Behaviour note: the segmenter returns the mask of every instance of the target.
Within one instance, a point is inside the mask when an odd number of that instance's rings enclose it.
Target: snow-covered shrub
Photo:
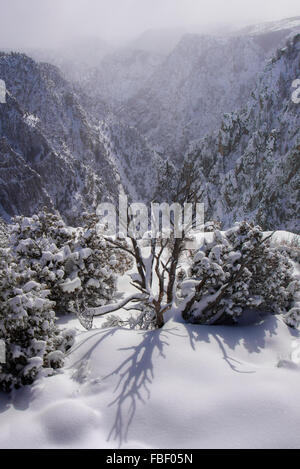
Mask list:
[[[300,237],[299,235],[295,235],[291,240],[283,240],[279,242],[275,243],[280,251],[294,261],[300,263]]]
[[[122,252],[116,253],[97,232],[97,217],[92,215],[84,215],[85,226],[78,228],[68,227],[58,215],[43,211],[30,218],[21,216],[15,218],[11,230],[10,244],[16,260],[24,262],[34,273],[34,277],[39,282],[45,283],[50,291],[49,298],[55,302],[54,309],[57,314],[69,312],[74,312],[78,314],[87,307],[93,307],[100,306],[112,300],[116,289],[116,273],[124,273],[130,266],[131,261],[127,255]]]
[[[49,298],[50,292],[45,285],[34,280],[34,273],[24,261],[17,262],[8,249],[0,249],[0,339],[5,340],[6,350],[6,362],[0,365],[0,390],[8,391],[26,384],[31,384],[37,376],[42,367],[57,368],[63,365],[64,352],[72,346],[73,340],[73,333],[69,331],[60,331],[55,325],[54,303]]]
[[[190,269],[179,285],[181,295],[184,299],[183,304],[183,318],[189,321],[206,324],[217,324],[236,321],[246,308],[264,308],[275,313],[285,313],[292,307],[295,292],[299,287],[299,282],[292,277],[293,267],[291,261],[274,246],[270,245],[270,239],[264,239],[264,234],[260,227],[245,222],[235,223],[233,228],[222,233],[218,230],[214,230],[212,242],[205,240],[201,248],[196,252]]]
[[[287,312],[288,313],[284,315],[284,320],[287,325],[294,328],[300,328],[300,305],[296,305]]]

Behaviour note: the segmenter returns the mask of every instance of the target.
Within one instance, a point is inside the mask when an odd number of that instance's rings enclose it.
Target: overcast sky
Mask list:
[[[131,38],[149,29],[174,28],[215,23],[232,23],[247,24],[262,21],[274,20],[294,16],[300,16],[300,0],[295,0],[0,0],[0,47],[51,47],[63,41],[85,36],[97,36],[107,40],[114,40],[120,38]]]

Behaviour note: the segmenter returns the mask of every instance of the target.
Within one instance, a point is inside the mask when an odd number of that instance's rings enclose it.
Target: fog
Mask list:
[[[242,25],[263,21],[268,21],[300,15],[300,9],[299,0],[147,0],[0,0],[0,47],[13,47],[17,48],[26,47],[43,47],[52,48],[58,45],[85,37],[97,37],[114,43],[131,39],[149,29],[176,28],[183,28],[187,30],[197,27],[219,24]]]

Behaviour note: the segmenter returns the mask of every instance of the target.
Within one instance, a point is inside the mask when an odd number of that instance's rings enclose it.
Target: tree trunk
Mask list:
[[[158,328],[159,328],[163,327],[164,323],[163,313],[160,308],[158,309],[160,310],[156,311],[156,324]]]
[[[167,303],[172,303],[173,299],[173,295],[174,285],[176,278],[176,271],[183,242],[181,238],[176,238],[174,242],[174,245],[172,253],[172,259],[169,271],[169,280],[167,288]]]

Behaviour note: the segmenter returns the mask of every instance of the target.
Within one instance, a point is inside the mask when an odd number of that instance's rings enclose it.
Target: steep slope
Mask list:
[[[121,117],[129,119],[130,124],[137,126],[141,133],[145,135],[158,151],[167,155],[178,161],[182,160],[183,153],[191,139],[204,135],[216,127],[223,112],[238,108],[244,98],[248,96],[264,59],[264,54],[260,47],[248,38],[222,38],[193,35],[188,35],[183,38],[175,49],[149,79],[145,87],[141,88],[133,97],[126,101],[119,112]]]
[[[267,229],[282,228],[296,232],[300,231],[299,211],[300,191],[300,105],[293,102],[291,98],[293,90],[291,82],[300,77],[300,35],[298,34],[282,49],[278,52],[266,67],[248,103],[241,111],[224,115],[220,129],[200,140],[192,144],[186,159],[193,163],[200,170],[206,210],[206,218],[218,218],[227,226],[233,222],[244,218],[255,221]]]
[[[274,32],[278,32],[280,31],[285,33],[288,32],[294,32],[295,30],[300,28],[300,16],[296,16],[298,17],[285,18],[281,20],[271,21],[266,22],[258,24],[251,25],[244,28],[239,32],[249,35],[257,35],[266,34]]]
[[[0,218],[0,248],[2,248],[6,247],[8,242],[7,233],[7,226],[4,221]]]
[[[101,172],[103,173],[104,166],[109,166],[110,164],[105,153],[105,149],[93,124],[88,114],[81,106],[72,86],[64,79],[57,68],[45,63],[37,63],[24,55],[18,54],[2,57],[0,64],[0,76],[5,80],[7,88],[17,100],[22,108],[37,118],[45,136],[51,141],[57,151],[61,151],[65,148],[75,157],[87,161],[97,167],[97,163],[101,161]]]
[[[103,100],[108,104],[112,110],[134,95],[140,89],[144,86],[165,57],[163,54],[142,50],[137,47],[136,49],[130,49],[126,48],[120,49],[106,56],[99,65],[88,70],[79,82],[81,87],[85,89],[87,93]]]
[[[20,153],[15,152],[4,136],[0,140],[0,216],[8,220],[10,216],[22,213],[30,213],[43,205],[53,210],[53,205],[51,199],[43,185],[42,178],[31,166]]]
[[[1,419],[0,448],[111,448],[111,454],[118,449],[165,448],[186,448],[185,454],[190,455],[190,448],[275,448],[299,448],[300,403],[300,388],[299,374],[300,366],[300,334],[286,326],[281,319],[274,316],[258,317],[255,323],[241,326],[202,326],[183,324],[180,318],[170,319],[163,328],[153,331],[133,331],[118,327],[101,329],[101,321],[91,331],[83,331],[77,319],[67,324],[77,329],[76,345],[69,351],[64,368],[51,376],[41,376],[32,387],[27,386],[15,392],[12,398],[0,395]]]
[[[118,116],[127,120],[130,125],[136,126],[140,133],[146,136],[157,151],[171,157],[175,161],[181,161],[190,141],[203,136],[220,125],[223,112],[230,112],[243,106],[247,101],[260,73],[263,69],[266,60],[276,48],[290,33],[289,29],[278,31],[264,31],[260,34],[229,34],[222,36],[208,36],[192,34],[184,36],[172,52],[156,69],[145,85],[140,87],[134,95],[125,100],[118,112]]]
[[[46,205],[52,205],[68,218],[76,219],[82,211],[96,207],[100,200],[117,196],[119,177],[115,166],[99,136],[99,131],[82,107],[72,89],[62,77],[56,68],[47,64],[38,64],[23,54],[2,54],[0,58],[0,77],[5,80],[8,93],[7,103],[0,106],[0,137],[5,137],[10,149],[4,148],[3,155],[10,154],[10,165],[15,167],[20,164],[27,164],[27,170],[35,171],[35,182],[32,187],[23,180],[22,185],[27,192],[28,203],[20,191],[16,192],[12,202],[10,193],[14,190],[9,185],[19,181],[22,176],[20,168],[15,171],[15,178],[6,176],[1,199],[2,211],[9,216],[19,213],[32,213],[38,205],[45,204],[45,196],[47,200]],[[36,193],[34,198],[29,194],[33,189]]]
[[[144,137],[140,135],[136,128],[130,126],[125,123],[120,122],[112,113],[99,123],[101,139],[106,143],[106,147],[114,160],[119,172],[121,181],[126,193],[128,194],[132,201],[137,202],[141,201],[148,202],[152,200],[158,184],[159,178],[159,173],[163,164],[163,160]]]
[[[101,67],[80,76],[80,83],[72,84],[65,79],[57,67],[44,63],[38,63],[23,54],[0,54],[0,77],[5,80],[8,91],[7,103],[0,105],[1,170],[0,195],[1,215],[7,219],[17,213],[33,213],[41,204],[57,209],[73,224],[84,210],[93,210],[101,200],[115,199],[120,189],[126,191],[134,201],[149,201],[156,191],[163,160],[168,156],[179,166],[188,148],[190,154],[200,154],[203,183],[207,189],[206,199],[208,214],[231,222],[236,215],[236,206],[222,177],[234,168],[245,147],[234,148],[232,141],[226,148],[228,134],[234,143],[244,142],[246,133],[263,132],[262,122],[269,122],[270,116],[261,115],[255,123],[257,107],[252,101],[250,123],[246,122],[241,111],[223,118],[224,112],[229,113],[246,105],[256,84],[273,49],[299,25],[298,19],[245,29],[237,34],[232,32],[219,36],[186,35],[167,57],[150,51],[123,49],[114,52],[102,59]],[[200,142],[190,147],[192,142],[206,136],[204,142],[220,141],[221,167],[216,166],[217,156],[212,144]],[[279,96],[272,96],[266,105],[263,100],[261,106],[266,107],[265,114],[283,112],[284,102],[278,103],[279,108],[273,108],[273,100]],[[262,224],[268,228],[270,220],[285,220],[285,216],[260,215]],[[254,200],[240,208],[240,216],[254,210]],[[223,202],[213,202],[214,192],[220,197],[220,185],[224,185]],[[288,87],[297,76],[283,72],[281,81],[289,80]],[[293,144],[287,132],[281,137],[281,146]],[[224,133],[224,144],[219,132],[212,134],[219,126]],[[276,61],[263,73],[263,81],[274,65]],[[294,125],[287,115],[286,127]],[[226,163],[224,155],[227,151],[231,152]],[[286,86],[282,84],[277,88],[281,90]],[[286,228],[293,229],[294,222]],[[290,207],[291,215],[296,208]]]

